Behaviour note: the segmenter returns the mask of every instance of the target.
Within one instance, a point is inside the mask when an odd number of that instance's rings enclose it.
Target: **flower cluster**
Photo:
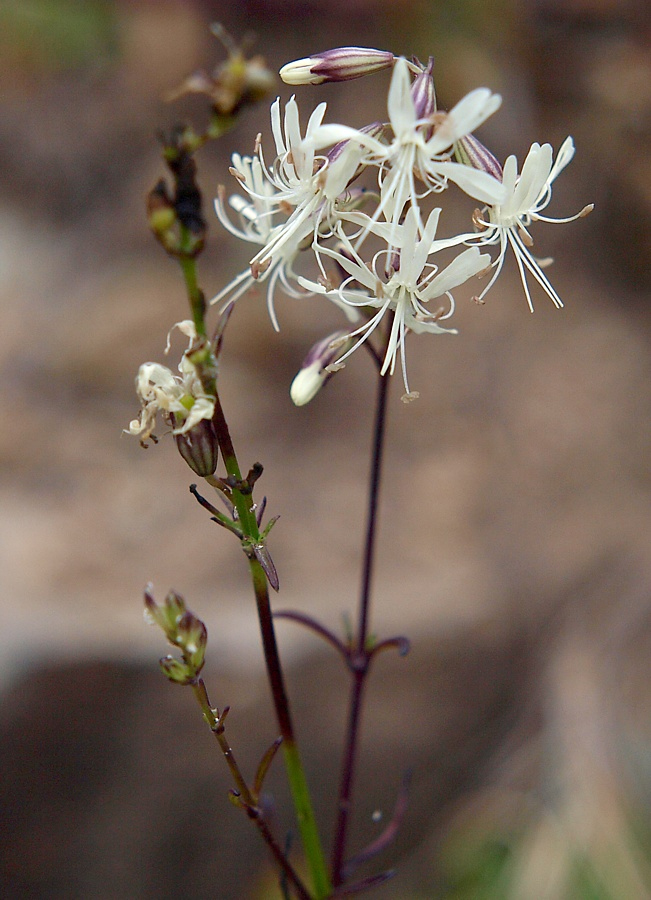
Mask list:
[[[452,290],[477,276],[489,276],[486,285],[474,295],[481,302],[498,278],[509,248],[514,254],[529,307],[533,310],[528,274],[536,280],[558,308],[563,304],[542,269],[551,261],[534,258],[529,226],[536,221],[568,222],[589,213],[591,205],[570,218],[552,220],[543,213],[551,198],[553,182],[575,153],[572,139],[567,137],[555,159],[550,144],[533,144],[520,171],[513,155],[502,166],[473,134],[500,107],[501,98],[486,88],[474,89],[447,113],[437,108],[431,60],[425,65],[373,49],[346,46],[285,65],[279,74],[287,83],[297,85],[350,80],[392,67],[386,119],[360,127],[325,123],[326,103],[319,103],[302,132],[295,96],[282,107],[279,98],[270,107],[276,158],[269,164],[258,139],[253,157],[234,155],[231,171],[240,190],[228,198],[222,186],[215,204],[219,220],[230,233],[258,247],[248,266],[213,299],[227,307],[258,282],[265,282],[268,308],[274,327],[279,328],[273,300],[278,285],[292,297],[321,295],[337,304],[349,316],[349,329],[315,346],[304,364],[314,376],[300,376],[291,393],[296,404],[309,401],[320,385],[364,342],[374,353],[383,374],[393,372],[399,356],[406,401],[419,396],[409,388],[405,350],[408,333],[457,333],[444,325],[455,310]],[[452,183],[482,208],[475,209],[468,233],[439,237],[441,208],[436,201]],[[315,268],[313,277],[296,274],[296,260],[312,257]]]

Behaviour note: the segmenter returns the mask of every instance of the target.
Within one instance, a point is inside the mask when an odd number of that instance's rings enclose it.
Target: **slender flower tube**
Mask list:
[[[468,134],[459,139],[454,146],[454,154],[458,162],[482,171],[486,172],[501,182],[503,177],[503,169],[496,157],[472,134]]]
[[[353,47],[343,47],[313,54],[309,57],[291,62],[282,67],[279,72],[281,78],[285,83],[293,85],[312,84],[352,80],[392,66],[395,58],[392,53],[369,48]]]
[[[410,88],[415,114],[418,119],[425,119],[433,116],[436,111],[436,96],[434,82],[432,75],[434,63],[433,57],[430,57],[427,67],[416,76]]]

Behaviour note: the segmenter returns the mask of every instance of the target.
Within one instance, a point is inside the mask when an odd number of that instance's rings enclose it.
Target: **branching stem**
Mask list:
[[[304,850],[311,873],[315,900],[325,900],[331,893],[331,886],[308,786],[294,732],[289,701],[285,686],[269,599],[267,575],[251,547],[260,542],[261,536],[256,517],[252,491],[240,489],[244,481],[218,391],[215,384],[215,404],[212,424],[232,488],[230,498],[237,512],[238,524],[243,536],[242,545],[248,559],[256,603],[266,665],[278,726],[283,739],[282,746],[287,774]],[[198,335],[206,336],[203,295],[198,286],[195,258],[185,254],[180,259],[189,301]]]
[[[311,900],[311,896],[303,884],[270,830],[258,806],[257,798],[253,796],[242,774],[226,736],[223,722],[224,714],[219,718],[216,710],[211,706],[203,679],[199,678],[192,686],[195,697],[201,708],[205,720],[213,732],[228,765],[237,789],[237,797],[248,816],[254,823],[268,847],[272,855],[289,882],[299,900]]]

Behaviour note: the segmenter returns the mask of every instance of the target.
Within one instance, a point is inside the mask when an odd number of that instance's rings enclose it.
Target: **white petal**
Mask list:
[[[454,182],[469,196],[477,200],[490,205],[498,205],[502,203],[505,196],[505,189],[503,184],[487,173],[462,164],[452,162],[435,163],[431,167],[434,172]]]
[[[503,169],[502,183],[504,188],[504,198],[502,202],[505,207],[508,203],[510,209],[510,201],[515,189],[518,173],[518,167],[516,155],[510,155],[505,162]]]
[[[280,117],[280,98],[277,98],[271,106],[271,124],[276,150],[276,155],[281,156],[288,152],[285,146]]]
[[[574,156],[575,150],[574,143],[572,137],[568,136],[559,150],[555,161],[549,176],[549,183],[553,182],[563,169],[567,166]]]
[[[413,130],[416,119],[415,107],[411,94],[411,81],[407,61],[401,57],[395,63],[388,96],[388,114],[394,133],[397,138]]]
[[[428,284],[421,294],[422,299],[426,301],[441,296],[453,288],[463,283],[490,264],[490,256],[486,254],[481,254],[477,247],[467,249],[460,254]]]
[[[294,96],[292,96],[285,106],[285,137],[289,151],[300,144],[301,139],[299,113],[297,104]]]
[[[306,131],[306,137],[310,137],[321,125],[328,105],[324,102],[320,102],[311,114]]]
[[[351,140],[375,153],[382,155],[386,152],[387,146],[365,132],[340,124],[333,123],[322,125],[310,136],[316,150],[331,146],[344,140]]]
[[[521,174],[514,191],[512,200],[513,208],[512,213],[518,215],[523,215],[531,210],[548,180],[552,165],[552,148],[550,144],[545,144],[541,146],[534,144],[528,154],[523,165]]]
[[[501,95],[493,94],[488,88],[478,88],[472,91],[454,106],[428,143],[428,148],[433,155],[440,153],[447,149],[457,140],[475,130],[491,115],[501,106]]]
[[[196,399],[190,410],[188,415],[181,427],[175,428],[173,434],[180,434],[185,433],[204,419],[211,419],[214,412],[214,399],[206,397],[201,397]]]
[[[326,169],[326,180],[324,192],[326,199],[335,200],[345,189],[357,170],[361,158],[362,148],[350,142],[331,165]]]

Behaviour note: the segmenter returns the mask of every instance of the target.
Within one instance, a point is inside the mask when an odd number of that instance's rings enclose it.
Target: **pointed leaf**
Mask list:
[[[278,737],[268,749],[263,756],[259,764],[254,778],[253,791],[256,801],[262,789],[264,779],[278,750],[282,743],[283,737]]]

